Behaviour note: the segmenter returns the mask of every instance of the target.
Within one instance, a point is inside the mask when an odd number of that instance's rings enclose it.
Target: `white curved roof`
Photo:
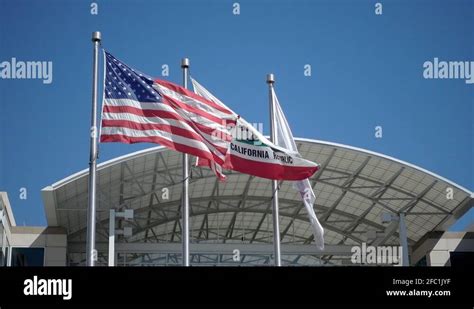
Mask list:
[[[381,223],[381,214],[385,212],[394,213],[405,212],[408,232],[409,244],[414,245],[428,232],[435,230],[444,230],[473,206],[473,192],[442,177],[421,168],[385,155],[341,144],[299,138],[297,142],[300,153],[306,159],[320,163],[322,167],[311,179],[316,197],[315,210],[325,229],[325,241],[327,245],[352,245],[364,242],[375,244],[398,244],[397,225]],[[179,209],[181,193],[181,154],[160,146],[133,153],[99,164],[98,169],[98,239],[106,239],[108,222],[108,209],[132,208],[135,212],[132,237],[128,238],[127,242],[145,242],[150,241],[162,243],[179,242],[180,238]],[[189,190],[191,210],[191,243],[272,243],[271,200],[271,181],[235,172],[229,172],[227,181],[219,183],[210,169],[193,167]],[[84,170],[42,189],[48,225],[65,227],[68,232],[68,241],[85,241],[88,170]],[[299,195],[292,187],[290,182],[282,182],[280,192],[280,220],[281,240],[283,244],[309,244],[312,240],[312,233]],[[453,189],[453,199],[447,199],[447,188]],[[338,256],[329,255],[324,258],[329,262]],[[163,195],[165,188],[169,190],[169,198]],[[297,258],[304,263],[310,264],[309,260]]]

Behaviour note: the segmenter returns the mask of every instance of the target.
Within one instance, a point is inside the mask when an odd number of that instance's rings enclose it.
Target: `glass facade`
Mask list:
[[[0,267],[7,266],[44,266],[44,248],[11,247],[11,241],[8,236],[10,233],[10,222],[3,204],[3,201],[0,197]]]
[[[11,266],[44,266],[44,248],[25,248],[13,247],[11,255]]]

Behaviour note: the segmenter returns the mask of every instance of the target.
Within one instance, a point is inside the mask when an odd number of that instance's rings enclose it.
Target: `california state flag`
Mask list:
[[[283,148],[272,143],[250,124],[238,115],[234,113],[237,119],[237,122],[227,124],[231,139],[228,144],[228,149],[224,164],[220,166],[206,159],[198,158],[197,165],[202,166],[209,166],[211,169],[220,171],[221,168],[232,170],[264,178],[276,180],[302,180],[310,177],[318,170],[319,165],[310,161],[303,159],[297,151]],[[195,93],[206,99],[224,107],[228,110],[231,110],[195,80],[191,79]]]

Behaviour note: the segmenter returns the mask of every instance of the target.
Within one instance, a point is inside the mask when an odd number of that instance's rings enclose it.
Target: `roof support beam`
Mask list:
[[[370,198],[378,200],[380,200],[387,190],[394,182],[404,170],[404,167],[401,167],[391,178],[387,180],[387,182],[373,193],[370,196]],[[364,212],[361,216],[358,217],[350,227],[346,229],[349,233],[355,230],[360,223],[367,215],[373,208],[376,204],[375,200]]]
[[[151,191],[153,191],[155,190],[155,186],[157,175],[156,170],[157,172],[158,166],[159,156],[157,155],[155,156],[154,165],[154,170],[155,172],[153,176],[153,179],[151,187]],[[156,202],[159,204],[160,202],[157,196],[156,197],[156,193],[150,195],[149,203],[149,207],[153,205],[153,199],[156,198]],[[150,210],[148,211],[147,220],[147,226],[148,224],[149,226],[153,208],[150,207]],[[147,230],[145,234],[145,239],[148,238],[148,234],[149,230]],[[156,239],[156,235],[154,232],[152,228],[151,230],[155,236]]]
[[[321,221],[326,221],[329,217],[333,211],[335,209],[336,209],[339,204],[347,193],[347,189],[353,184],[357,177],[360,173],[365,167],[367,165],[371,158],[371,156],[368,156],[363,162],[347,179],[342,185],[340,188],[342,191],[341,195],[339,197],[326,213],[325,212],[321,218]]]
[[[264,213],[266,210],[250,208],[242,209],[238,209],[234,208],[227,208],[211,209],[208,211],[198,211],[193,214],[196,216],[208,213],[219,213],[241,211],[252,213]],[[243,198],[240,196],[222,196],[218,197],[213,197],[193,198],[189,199],[191,204],[209,200],[210,199],[215,199],[216,201],[225,200],[239,200]],[[176,211],[174,216],[171,216],[167,219],[157,220],[147,227],[143,227],[139,230],[135,231],[137,233],[142,232],[147,228],[164,224],[171,221],[175,221],[179,216],[180,212]],[[171,208],[169,207],[175,208],[179,207],[180,200],[169,202],[161,203],[160,207]],[[335,209],[334,213],[350,219],[357,219],[356,215]],[[377,229],[384,229],[384,226],[365,219],[362,222]],[[282,205],[287,204],[299,205],[302,202],[280,198],[279,200]],[[85,231],[85,227],[79,230],[70,234],[69,237],[72,239]],[[148,206],[135,211],[135,215],[148,211]],[[268,197],[256,197],[256,196],[251,198],[253,200],[268,201]],[[286,212],[280,212],[280,216],[292,217],[293,215]],[[299,215],[296,219],[307,220],[306,215]],[[327,210],[328,208],[318,204],[319,209]]]
[[[402,213],[406,213],[410,212],[423,197],[429,192],[438,181],[436,180],[435,180],[429,185],[421,192],[411,201],[401,209],[400,210],[399,212]],[[444,212],[448,212],[440,207],[431,205],[434,207],[439,210]]]
[[[237,208],[241,209],[245,207],[245,203],[246,203],[250,186],[250,185],[252,181],[255,176],[251,175],[250,175],[247,182],[242,195],[242,199],[240,201]],[[233,232],[238,212],[234,212],[234,214],[229,225],[228,229],[225,234],[227,239],[231,239],[232,237]],[[222,240],[225,244],[226,239]]]
[[[201,237],[203,231],[204,226],[208,227],[208,216],[206,213],[202,222],[201,227],[198,234],[197,239],[199,240]],[[216,177],[213,189],[211,195],[214,196],[215,196],[219,189],[219,179]],[[207,208],[208,209],[210,209],[213,202],[211,199],[208,203]],[[207,230],[206,237],[207,239],[209,235],[209,234]]]
[[[253,244],[219,244],[191,243],[190,248],[194,254],[216,254],[232,255],[234,249],[239,249],[242,254],[272,254],[274,245],[257,243]],[[149,243],[139,242],[141,243],[125,243],[121,242],[116,244],[116,251],[122,253],[128,254],[133,253],[138,254],[142,253],[155,254],[169,254],[173,253],[177,254],[181,254],[181,245],[178,243],[161,243],[158,245],[152,245]],[[324,251],[319,250],[315,245],[296,245],[282,244],[281,248],[282,254],[289,255],[324,255],[331,254],[341,256],[352,256],[352,246],[348,245],[327,245]],[[85,244],[82,242],[71,242],[69,247],[70,253],[78,253],[85,252]],[[107,251],[108,242],[97,242],[98,251]]]

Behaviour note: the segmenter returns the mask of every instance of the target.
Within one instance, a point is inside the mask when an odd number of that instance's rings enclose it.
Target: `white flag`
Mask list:
[[[302,198],[310,220],[316,245],[320,250],[324,250],[324,230],[316,216],[313,207],[315,200],[315,195],[313,191],[309,179],[305,179],[303,180],[294,182],[294,186],[300,193]],[[293,135],[282,110],[274,90],[272,88],[272,93],[274,105],[274,110],[276,125],[276,144],[281,147],[298,153],[298,150]]]

